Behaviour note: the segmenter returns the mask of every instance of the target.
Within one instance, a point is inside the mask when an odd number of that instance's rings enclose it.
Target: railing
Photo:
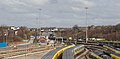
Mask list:
[[[112,58],[116,59],[120,59],[120,57],[116,56],[117,55],[110,54]]]
[[[110,47],[106,46],[103,46],[106,48],[116,53],[120,54],[120,51],[118,51]]]
[[[94,53],[91,52],[90,54],[90,58],[95,59],[104,59],[100,57]]]

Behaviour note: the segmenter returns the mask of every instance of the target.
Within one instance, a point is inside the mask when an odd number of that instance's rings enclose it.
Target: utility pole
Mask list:
[[[85,7],[86,13],[86,44],[88,41],[88,26],[87,17],[87,13],[88,7]]]

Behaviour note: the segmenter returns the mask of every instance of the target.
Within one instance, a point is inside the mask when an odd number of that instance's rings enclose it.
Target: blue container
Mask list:
[[[6,43],[8,42],[0,42],[0,48],[6,48],[8,44]]]

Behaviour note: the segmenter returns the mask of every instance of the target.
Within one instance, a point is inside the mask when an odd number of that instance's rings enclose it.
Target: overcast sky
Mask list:
[[[88,15],[87,19],[88,23],[88,25],[113,25],[119,23],[120,23],[120,0],[0,0],[0,25],[8,25],[21,26],[36,27],[40,26],[41,27],[48,27],[52,26],[63,27],[72,27],[74,25],[85,26],[85,22],[86,14],[85,7],[88,7],[88,12],[87,10]]]

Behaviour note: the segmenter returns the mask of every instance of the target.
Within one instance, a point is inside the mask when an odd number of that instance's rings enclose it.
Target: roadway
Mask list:
[[[64,47],[59,47],[49,52],[40,59],[52,59],[53,57],[57,52],[58,51]]]
[[[62,59],[74,59],[73,52],[71,51],[75,50],[73,49],[79,46],[75,46],[75,47],[69,49],[65,51],[64,52],[62,56]]]

